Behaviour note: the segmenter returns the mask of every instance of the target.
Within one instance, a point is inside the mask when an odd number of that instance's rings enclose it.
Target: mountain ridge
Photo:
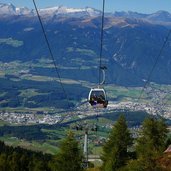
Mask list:
[[[167,35],[171,25],[170,25],[165,21],[159,22],[159,20],[153,22],[145,19],[140,18],[140,14],[130,12],[126,15],[133,16],[131,17],[123,16],[125,13],[117,17],[113,15],[105,14],[104,33],[103,64],[108,66],[107,74],[108,78],[107,82],[127,86],[134,86],[145,85],[143,80],[147,80],[148,75],[151,68]],[[83,15],[85,16],[78,15],[74,18],[75,11],[73,14],[63,15],[41,16],[56,60],[57,60],[59,65],[64,67],[89,68],[87,69],[82,69],[82,72],[78,69],[73,70],[74,75],[63,70],[65,77],[71,78],[77,80],[82,80],[82,78],[95,82],[97,75],[95,69],[98,65],[99,48],[101,21],[101,16],[97,16]],[[0,52],[1,50],[0,57],[1,61],[6,62],[17,60],[24,62],[29,61],[35,62],[43,57],[48,57],[49,55],[38,19],[36,15],[30,16],[26,14],[24,15],[18,15],[4,16],[7,18],[0,17],[0,29],[1,33],[0,40]],[[154,72],[151,80],[158,83],[171,84],[170,76],[171,72],[169,68],[171,67],[170,56],[169,54],[171,50],[170,38],[168,43],[161,57],[157,66],[158,67]],[[46,73],[45,71],[39,70],[38,74]],[[10,10],[16,7],[9,7]],[[1,7],[0,9],[0,14],[2,14]],[[54,11],[58,9],[54,7]],[[139,17],[132,17],[135,15]]]
[[[100,16],[102,12],[101,11],[94,8],[89,7],[81,8],[69,8],[65,6],[53,6],[55,7],[50,7],[39,9],[40,15],[48,17],[53,17],[57,15],[63,15],[66,17],[67,14],[73,17],[79,18],[80,17],[96,17]],[[104,16],[131,18],[141,19],[146,20],[150,22],[156,22],[154,23],[161,22],[167,22],[171,23],[171,13],[161,10],[154,13],[148,14],[141,13],[130,11],[126,12],[124,11],[106,12]],[[9,4],[0,3],[0,15],[15,15],[20,16],[18,15],[32,16],[36,16],[36,12],[34,9],[30,9],[26,7],[15,7],[14,5],[9,3]]]

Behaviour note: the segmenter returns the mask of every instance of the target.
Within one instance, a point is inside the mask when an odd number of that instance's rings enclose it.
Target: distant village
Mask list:
[[[87,105],[81,105],[76,107],[72,112],[70,111],[66,111],[55,114],[48,114],[48,112],[44,112],[26,113],[20,113],[8,112],[6,111],[0,112],[0,120],[4,121],[11,124],[23,125],[36,124],[47,124],[52,125],[60,122],[61,121],[69,121],[73,119],[73,115],[79,118],[84,118],[88,116],[93,116],[97,115],[97,111],[86,104]],[[166,118],[170,118],[171,116],[171,111],[169,111],[169,108],[161,111],[161,110],[160,106],[156,106],[148,104],[141,104],[130,102],[120,102],[118,103],[114,102],[110,102],[107,109],[104,109],[98,110],[98,114],[101,115],[105,112],[109,113],[113,111],[117,112],[118,111],[144,111],[152,115],[161,115],[165,117]]]

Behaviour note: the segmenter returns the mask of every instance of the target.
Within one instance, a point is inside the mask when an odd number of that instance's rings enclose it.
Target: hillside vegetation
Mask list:
[[[93,168],[93,164],[89,163],[88,165],[90,168],[85,168],[81,166],[86,162],[83,156],[82,151],[78,142],[74,137],[73,133],[69,132],[65,138],[61,141],[60,146],[59,152],[55,155],[49,155],[31,151],[20,148],[19,147],[15,148],[7,146],[2,142],[0,142],[0,170],[5,171],[18,171],[20,170],[31,171],[84,171],[82,170],[92,171],[102,170],[103,171],[144,171],[169,171],[170,169],[169,154],[163,154],[165,149],[168,144],[167,137],[167,128],[163,120],[157,120],[153,118],[147,118],[143,123],[142,129],[139,131],[140,136],[134,140],[129,131],[126,122],[125,118],[122,114],[119,118],[114,125],[110,133],[108,138],[103,146],[103,151],[101,155],[102,162],[102,167],[98,168]],[[131,145],[133,150],[130,150]]]

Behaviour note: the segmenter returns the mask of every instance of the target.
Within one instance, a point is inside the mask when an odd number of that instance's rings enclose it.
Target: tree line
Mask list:
[[[73,133],[70,132],[67,136],[62,142],[60,146],[60,150],[59,154],[56,155],[44,154],[41,152],[37,152],[24,149],[23,149],[19,147],[13,147],[5,145],[4,143],[0,141],[0,171],[67,171],[82,171],[83,169],[82,164],[83,156],[79,147],[79,144],[74,137]]]
[[[145,119],[139,132],[139,137],[135,139],[132,136],[128,128],[127,123],[125,117],[121,115],[114,125],[105,144],[104,143],[102,155],[101,153],[102,166],[98,168],[93,168],[94,170],[101,171],[169,171],[170,168],[163,166],[159,159],[162,155],[167,146],[170,142],[167,137],[168,133],[167,126],[162,119],[158,120],[154,118],[149,118]],[[2,142],[0,142],[0,170],[3,171],[69,171],[80,171],[87,170],[83,166],[84,156],[80,147],[79,143],[72,132],[69,132],[65,139],[62,140],[60,146],[60,152],[56,155],[44,154],[39,152],[35,152],[23,149],[19,147],[16,148],[7,146]],[[87,169],[91,171],[91,168]]]

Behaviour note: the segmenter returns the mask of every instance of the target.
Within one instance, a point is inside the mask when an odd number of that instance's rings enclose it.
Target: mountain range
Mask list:
[[[156,64],[155,63],[160,53],[160,50],[166,38],[171,27],[171,13],[162,10],[152,14],[144,14],[128,11],[130,12],[121,12],[105,13],[103,48],[102,64],[107,66],[107,83],[113,83],[126,86],[140,86],[144,85],[144,80],[147,80],[154,65],[156,65],[150,77],[150,81],[162,84],[171,84],[171,60],[170,56],[171,52],[171,38],[170,36]],[[100,44],[101,15],[101,11],[89,7],[80,9],[70,8],[62,6],[40,9],[38,9],[45,28],[47,36],[57,63],[61,68],[62,77],[93,82],[97,82],[98,72]],[[49,59],[49,54],[35,10],[24,7],[22,8],[18,8],[11,4],[0,4],[0,60],[6,62],[18,60],[22,62],[30,61],[35,62],[40,59],[45,57]],[[42,69],[38,71],[33,71],[37,74],[41,75],[50,73]],[[63,67],[74,68],[68,72]]]
[[[58,6],[54,7],[41,9],[39,9],[39,13],[43,16],[49,17],[48,20],[50,17],[59,16],[64,16],[80,18],[81,17],[96,17],[101,16],[102,12],[99,10],[92,8],[89,7],[77,9],[75,8],[68,8],[64,6]],[[156,13],[148,14],[144,14],[130,11],[126,12],[123,11],[110,13],[109,12],[105,14],[106,16],[115,17],[134,18],[138,19],[142,19],[150,22],[166,22],[170,23],[171,21],[171,15],[169,12],[160,10],[162,11],[157,11]],[[35,16],[37,15],[35,10],[24,7],[19,8],[14,6],[13,4],[6,4],[0,3],[0,13],[1,17],[10,16],[14,16],[12,15],[19,16]]]

